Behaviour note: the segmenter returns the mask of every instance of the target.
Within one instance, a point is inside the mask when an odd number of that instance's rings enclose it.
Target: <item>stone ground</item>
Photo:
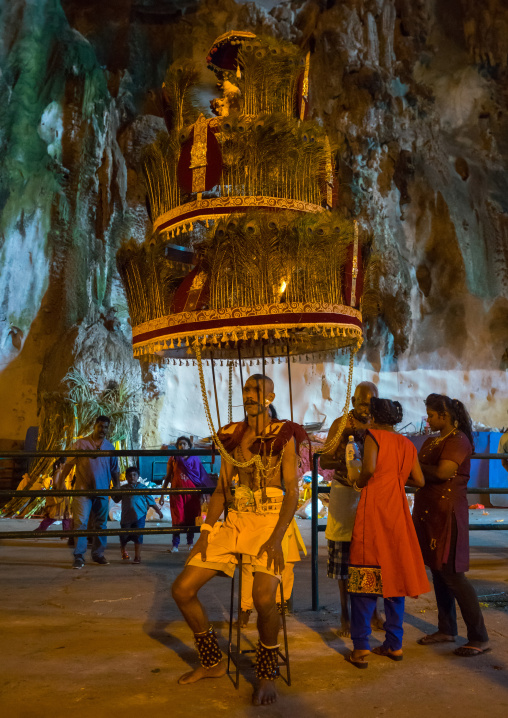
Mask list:
[[[170,596],[171,583],[184,564],[185,553],[167,554],[168,537],[150,537],[144,545],[142,565],[121,562],[117,538],[111,539],[106,553],[112,564],[102,567],[89,562],[82,571],[72,571],[69,549],[49,531],[47,540],[8,540],[0,544],[1,611],[3,660],[0,675],[2,718],[82,718],[121,718],[141,714],[147,718],[180,718],[200,715],[279,718],[346,716],[405,718],[439,717],[454,714],[463,718],[508,716],[508,531],[471,531],[471,578],[481,598],[494,651],[471,660],[453,656],[450,645],[420,647],[415,639],[435,627],[437,618],[433,594],[407,600],[403,663],[373,656],[367,671],[358,670],[344,661],[352,642],[338,638],[334,631],[338,623],[336,584],[326,578],[325,537],[320,533],[320,612],[311,612],[310,563],[308,557],[297,566],[294,614],[287,619],[293,684],[290,688],[280,681],[280,700],[276,706],[263,708],[250,706],[253,674],[249,655],[245,656],[240,687],[237,692],[228,677],[180,687],[176,678],[196,663],[191,637]],[[216,579],[203,593],[223,647],[227,641],[230,580]],[[1,519],[0,530],[25,530],[38,522]],[[244,648],[255,644],[256,632],[253,626],[244,631]],[[299,521],[306,543],[310,545],[310,521]],[[487,518],[508,517],[508,511],[499,510]],[[373,646],[380,642],[383,634],[375,632]]]

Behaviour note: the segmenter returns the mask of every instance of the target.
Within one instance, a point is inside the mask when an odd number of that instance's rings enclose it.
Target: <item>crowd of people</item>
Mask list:
[[[491,649],[477,595],[465,574],[469,567],[469,546],[467,484],[474,445],[471,420],[462,402],[432,393],[425,400],[428,424],[434,435],[427,438],[418,454],[413,443],[394,429],[404,417],[400,402],[378,397],[376,385],[364,381],[357,386],[348,417],[339,417],[332,425],[328,437],[336,448],[320,456],[321,468],[333,470],[326,537],[328,541],[328,576],[337,581],[341,610],[340,636],[351,636],[353,649],[347,659],[356,668],[367,669],[371,653],[401,662],[405,597],[415,597],[431,590],[425,566],[431,571],[438,612],[437,630],[417,641],[423,646],[457,640],[456,602],[467,627],[467,643],[454,651],[457,656],[474,657]],[[198,592],[216,575],[232,576],[241,554],[244,574],[240,621],[244,626],[255,608],[259,638],[256,661],[258,684],[252,701],[257,705],[273,703],[278,698],[273,684],[278,675],[278,642],[281,581],[287,598],[292,590],[294,565],[305,548],[294,519],[298,498],[298,466],[301,444],[309,439],[301,425],[278,419],[273,407],[275,392],[272,380],[256,373],[243,386],[244,420],[223,426],[216,439],[223,458],[217,486],[195,456],[181,455],[169,458],[163,487],[210,489],[211,499],[195,546],[192,531],[187,534],[188,559],[172,587],[173,598],[193,633],[201,665],[178,679],[183,684],[224,675],[227,666]],[[119,487],[119,461],[114,457],[70,458],[56,468],[59,486],[63,486],[74,467],[74,489],[107,489]],[[104,529],[107,521],[108,497],[76,496],[71,505],[75,530]],[[144,529],[147,511],[152,506],[162,517],[163,495],[157,503],[149,495],[123,495],[121,528]],[[193,526],[201,511],[201,494],[170,494],[173,527]],[[76,442],[75,449],[113,449],[107,438],[109,418],[98,417],[91,435]],[[141,534],[123,534],[120,543],[122,559],[128,560],[127,541],[135,542],[135,563],[141,562]],[[106,537],[95,536],[91,548],[92,561],[104,565],[108,563],[104,553]],[[79,569],[85,564],[86,538],[81,537],[75,542],[73,567]],[[360,456],[360,466],[353,472],[346,460],[346,447],[353,439]],[[370,649],[371,627],[385,630],[383,645]],[[138,468],[132,466],[125,472],[129,488],[140,488]],[[417,488],[412,516],[406,496],[405,486]],[[191,451],[192,439],[182,436],[176,442],[178,451]],[[179,551],[180,535],[174,532],[170,552]],[[49,515],[44,520],[48,525],[54,519]]]
[[[399,662],[403,657],[402,647],[404,602],[406,596],[417,596],[430,590],[425,565],[431,570],[438,611],[438,630],[419,639],[421,645],[455,641],[457,637],[456,602],[467,628],[468,643],[455,649],[454,654],[465,657],[477,656],[489,650],[489,640],[476,592],[465,575],[469,567],[469,540],[467,486],[470,472],[470,457],[474,450],[471,420],[463,404],[444,395],[430,394],[425,401],[429,428],[438,435],[426,439],[417,457],[416,448],[408,438],[396,433],[394,427],[401,422],[403,414],[400,402],[379,398],[376,385],[364,381],[356,389],[343,434],[335,451],[321,456],[321,467],[335,469],[331,490],[327,534],[329,552],[328,576],[338,579],[341,604],[341,635],[351,635],[354,649],[348,660],[358,668],[367,668],[370,651],[369,639],[378,597],[382,597],[385,611],[385,642],[372,651]],[[345,461],[345,446],[351,435],[362,448],[363,460],[359,478],[351,479]],[[404,486],[417,487],[413,513],[411,517]],[[340,419],[329,431],[333,437]]]
[[[117,457],[79,457],[59,458],[54,462],[50,488],[57,490],[65,489],[106,491],[120,488],[120,469]],[[36,532],[45,531],[57,520],[61,520],[63,530],[85,530],[100,531],[106,529],[109,512],[109,496],[74,496],[71,503],[69,496],[62,498],[49,496],[45,502],[44,514]],[[216,483],[206,471],[197,456],[171,456],[168,462],[163,484],[163,490],[169,486],[173,489],[193,488],[214,490]],[[152,508],[162,520],[163,516],[161,508],[166,501],[163,494],[158,503],[149,495],[126,494],[112,497],[114,502],[121,502],[120,528],[125,529],[144,529],[148,510]],[[202,494],[171,494],[170,499],[172,526],[194,526],[201,514]],[[69,539],[69,545],[74,548],[73,568],[81,569],[84,565],[88,543],[91,547],[91,560],[100,565],[110,564],[104,553],[107,543],[106,536],[95,536],[91,539],[81,535],[77,540]],[[106,416],[98,416],[91,434],[76,441],[70,449],[79,451],[113,451],[114,447],[107,439],[111,420]],[[126,547],[131,540],[134,544],[135,554],[133,563],[141,564],[142,533],[120,534],[121,559],[130,560]],[[133,489],[147,488],[139,480],[139,469],[135,466],[129,466],[125,472],[126,488]],[[182,436],[177,439],[176,448],[180,451],[192,450],[192,439]],[[180,541],[180,533],[174,532],[170,552],[177,552]],[[194,533],[190,530],[187,534],[187,549],[192,550]]]

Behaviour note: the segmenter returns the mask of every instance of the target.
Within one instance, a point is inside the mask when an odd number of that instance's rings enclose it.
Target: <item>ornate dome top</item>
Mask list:
[[[368,253],[362,252],[357,224],[336,212],[337,197],[333,158],[328,138],[318,122],[307,120],[309,59],[294,45],[236,30],[221,36],[212,44],[206,61],[218,78],[223,97],[211,102],[212,118],[197,111],[192,102],[192,90],[199,79],[199,72],[193,64],[174,63],[167,72],[162,91],[164,115],[168,131],[146,150],[144,166],[148,203],[155,234],[146,246],[127,245],[119,252],[118,263],[126,287],[131,314],[135,355],[183,357],[198,340],[201,356],[236,357],[239,342],[244,356],[299,354],[361,345],[362,337],[362,293]]]

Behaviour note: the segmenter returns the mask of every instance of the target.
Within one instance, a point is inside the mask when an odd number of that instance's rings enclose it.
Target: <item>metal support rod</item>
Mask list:
[[[43,451],[25,451],[21,450],[11,451],[1,451],[0,460],[33,458],[70,457],[111,457],[116,456],[131,457],[144,456],[149,457],[153,456],[157,457],[182,456],[209,456],[213,453],[213,449],[193,449],[190,454],[188,449],[183,450],[163,449],[141,449],[119,450],[85,450],[59,449]]]
[[[73,537],[114,536],[131,534],[138,535],[170,535],[176,533],[199,533],[201,527],[197,526],[178,526],[176,527],[159,528],[127,529],[115,528],[92,531],[93,530],[76,530],[62,531],[58,530],[44,531],[4,531],[0,532],[0,543],[2,540],[23,539],[36,539],[43,538],[50,539],[54,538],[56,539]],[[469,524],[469,531],[508,531],[508,523],[484,524]],[[316,606],[318,606],[319,599],[318,590],[318,584],[316,583],[317,602]],[[318,610],[318,607],[313,606],[313,610]],[[314,599],[314,582],[312,585]],[[324,530],[324,525],[318,528]]]
[[[281,613],[283,635],[284,641],[284,653],[282,653],[279,647],[278,654],[286,668],[286,682],[288,686],[291,686],[291,680],[289,656],[288,643],[286,619],[286,603],[284,593],[282,577],[280,583]],[[287,601],[287,605],[289,602],[291,597]]]
[[[227,671],[228,677],[230,673],[230,667],[232,660],[232,639],[233,629],[234,607],[234,593],[235,577],[235,573],[232,574],[231,581],[230,611],[229,631],[228,644]],[[238,622],[240,621],[240,617],[238,617]]]
[[[312,610],[315,611],[319,610],[319,592],[318,555],[318,469],[319,453],[314,453],[313,458],[311,492],[311,579],[312,601]]]
[[[238,585],[237,614],[236,648],[236,673],[235,688],[239,689],[240,671],[241,638],[241,603],[242,591],[243,569],[243,555],[240,553],[238,560],[238,570],[239,574]]]
[[[263,386],[262,393],[263,419],[263,424],[261,433],[264,433],[266,425],[265,422],[265,383],[264,379],[263,379],[262,388]],[[262,340],[262,374],[264,378],[265,375],[265,346]],[[264,452],[264,457],[266,457],[266,446],[267,445],[263,444]]]
[[[178,527],[156,528],[148,528],[128,529],[116,528],[97,530],[72,530],[62,531],[58,530],[46,531],[10,531],[0,532],[0,539],[14,539],[59,538],[82,537],[107,536],[126,535],[130,534],[137,535],[149,535],[153,534],[158,535],[179,533],[183,531],[185,533],[199,533],[201,527],[197,526],[176,526]]]
[[[264,435],[266,426],[265,403],[265,381],[264,378],[262,383],[263,387],[262,399],[263,417],[263,424],[261,434]],[[262,370],[263,378],[265,375],[265,347],[263,339],[261,344],[262,348]],[[260,479],[262,487],[262,500],[266,502],[266,475],[264,481],[260,474]],[[266,441],[262,441],[263,457],[263,461],[266,468]]]
[[[290,405],[290,412],[291,420],[293,423],[293,406],[292,385],[291,372],[290,363],[290,359],[289,340],[287,346],[287,354],[288,376],[289,389]]]
[[[214,363],[213,352],[211,352],[211,364],[213,384],[215,399],[217,415],[218,423],[218,428],[220,431],[221,425],[220,414],[216,383]]]
[[[485,486],[484,487],[468,488],[466,494],[508,494],[508,488],[493,487]],[[331,486],[325,486],[323,485],[319,487],[319,493],[330,493],[331,489]],[[406,494],[415,494],[418,490],[417,488],[406,486],[405,491]]]
[[[214,487],[200,488],[195,487],[191,488],[163,489],[159,486],[142,489],[125,489],[123,488],[103,490],[73,489],[30,489],[14,490],[4,489],[0,490],[0,498],[4,497],[21,498],[55,498],[79,496],[88,496],[93,497],[98,496],[117,497],[137,495],[168,495],[191,494],[210,494],[214,492]]]
[[[238,352],[239,370],[240,376],[240,380],[242,395],[242,406],[243,404],[243,385],[244,387],[243,380],[242,362],[241,355],[240,342],[238,342],[238,346],[237,348]],[[245,410],[245,406],[244,409],[244,420],[246,417]]]
[[[77,450],[57,450],[40,451],[6,450],[1,450],[0,460],[14,459],[60,457],[102,457],[120,456],[129,457],[144,456],[148,457],[153,456],[160,456],[164,457],[173,456],[209,456],[213,453],[213,449],[193,449],[191,453],[186,449],[182,451],[166,449],[141,449],[119,450],[99,450],[95,451]],[[508,453],[473,453],[469,458],[474,460],[491,459],[495,459],[499,460],[508,459]]]

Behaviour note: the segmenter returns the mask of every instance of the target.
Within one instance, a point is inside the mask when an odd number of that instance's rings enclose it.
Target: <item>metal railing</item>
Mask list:
[[[331,486],[319,486],[318,479],[318,464],[321,453],[314,453],[312,469],[311,518],[311,576],[312,598],[312,611],[319,611],[319,582],[318,559],[318,533],[326,531],[326,525],[318,523],[318,493],[329,493]],[[508,488],[490,487],[483,487],[479,488],[467,488],[467,494],[508,494]],[[478,524],[469,526],[469,530],[508,530],[508,524]],[[477,453],[471,455],[470,459],[508,459],[508,454]],[[406,493],[415,493],[417,489],[406,487]]]
[[[118,497],[134,495],[212,494],[215,488],[187,488],[177,489],[148,487],[141,489],[131,489],[125,488],[102,490],[81,490],[77,489],[65,490],[42,489],[0,490],[0,498],[54,498],[82,496],[93,497],[97,496]],[[158,450],[108,450],[86,451],[82,450],[50,451],[1,451],[0,460],[13,458],[106,457],[120,457],[161,456],[165,457],[176,456],[209,456],[215,454],[215,450],[211,448],[179,451],[170,449]],[[49,534],[45,531],[8,531],[0,532],[0,539],[48,538],[48,536],[61,538],[126,535],[155,535],[181,533],[200,533],[200,525],[184,526],[129,529],[116,528],[97,530],[83,530],[53,531]]]
[[[76,490],[0,490],[0,497],[18,497],[25,498],[79,496],[111,496],[136,495],[209,494],[213,493],[214,488],[157,489],[150,486],[145,489]],[[46,457],[84,457],[119,456],[137,457],[142,456],[209,456],[215,454],[214,449],[179,450],[157,450],[61,451],[36,451],[32,452],[14,451],[3,451],[0,460],[9,458]],[[311,520],[311,566],[312,610],[319,610],[318,536],[327,526],[318,524],[318,493],[329,493],[330,486],[318,486],[318,464],[321,454],[314,452],[312,469]],[[125,529],[119,528],[95,530],[52,531],[50,535],[65,538],[81,536],[110,536],[130,534],[157,535],[179,533],[199,533],[200,526],[163,527],[136,529]],[[44,531],[39,532],[33,531],[12,531],[0,532],[0,539],[48,538],[48,533]],[[508,488],[489,487],[467,488],[467,494],[508,494]],[[508,530],[508,524],[478,524],[469,526],[469,530]],[[471,455],[471,459],[508,459],[508,454],[479,453]],[[414,493],[417,489],[407,488],[406,493]]]

